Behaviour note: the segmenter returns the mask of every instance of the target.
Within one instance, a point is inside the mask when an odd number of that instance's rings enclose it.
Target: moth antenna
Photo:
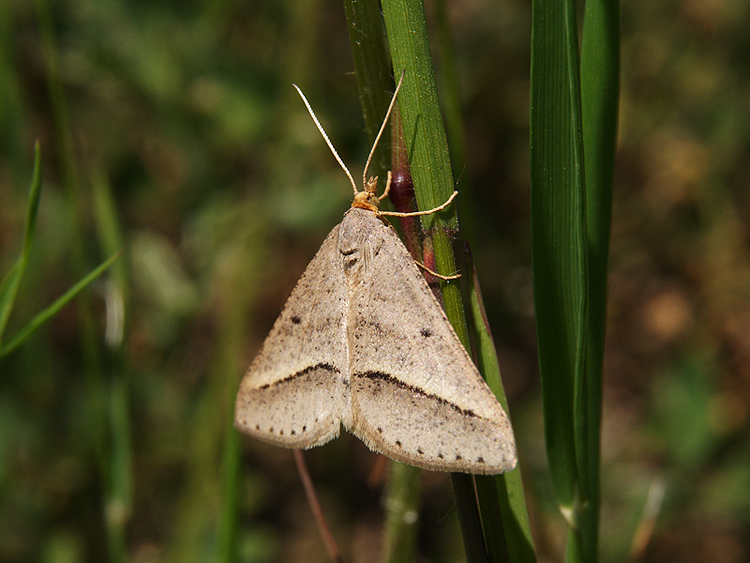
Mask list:
[[[389,171],[387,172],[387,176],[386,185],[383,193],[379,198],[378,196],[378,201],[381,201],[387,197],[390,191],[392,184],[392,173],[393,172]]]
[[[402,84],[405,72],[405,68],[401,74],[400,78],[381,126],[371,149],[364,168],[363,177],[363,185],[367,185],[367,171],[371,162],[380,139],[387,123],[396,100],[397,96]],[[382,201],[386,194],[378,198],[378,201]]]
[[[314,122],[337,161],[345,172],[351,183],[355,196],[358,192],[358,190],[354,180],[350,172],[338,154],[312,109],[308,101],[300,89],[296,84],[292,84],[301,97]]]

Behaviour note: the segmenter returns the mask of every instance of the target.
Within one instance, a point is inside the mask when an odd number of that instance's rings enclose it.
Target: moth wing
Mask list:
[[[346,316],[348,305],[348,289],[341,265],[337,243],[340,224],[329,234],[297,283],[281,313],[241,382],[235,405],[235,426],[243,432],[265,442],[286,447],[307,448],[322,444],[338,436],[342,418],[348,407],[348,388],[344,383],[348,375]]]
[[[474,365],[414,261],[394,231],[374,216],[360,214],[359,220],[368,222],[369,237],[361,243],[364,264],[350,271],[350,357],[352,426],[350,430],[371,448],[399,461],[431,470],[455,472],[494,474],[507,471],[516,466],[515,441],[508,417]],[[341,229],[348,224],[346,216]]]

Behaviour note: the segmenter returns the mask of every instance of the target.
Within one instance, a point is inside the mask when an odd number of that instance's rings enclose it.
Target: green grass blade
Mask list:
[[[432,207],[446,199],[454,187],[447,146],[432,68],[422,5],[418,2],[386,2],[383,6],[395,73],[399,74],[401,69],[406,69],[405,79],[400,96],[403,124],[416,194],[421,209]],[[491,517],[490,506],[498,506],[498,489],[492,477],[483,481],[485,502],[481,517],[475,499],[473,477],[454,474],[453,478],[468,558],[471,562],[488,560],[484,537],[498,538],[497,530],[502,526],[501,517]],[[455,272],[455,263],[448,236],[442,241],[434,241],[438,271]],[[456,293],[456,302],[451,303],[451,298],[444,295],[447,312],[452,308],[460,314],[457,331],[466,344],[465,321],[457,285],[449,285]],[[350,35],[353,27],[356,32],[351,42],[355,51],[355,60],[367,60],[365,55],[357,55],[356,49],[363,49],[362,36],[357,33],[367,25],[350,19]],[[515,529],[520,539],[516,544],[526,546],[527,560],[534,560],[533,549],[517,523]],[[431,231],[434,235],[448,235],[444,227]],[[424,227],[429,231],[435,217],[428,217]],[[440,242],[446,242],[446,255],[440,256]],[[496,554],[492,560],[504,560],[507,555],[502,544],[503,557]],[[378,36],[377,28],[373,25],[367,36]],[[528,532],[528,515],[520,517],[526,522],[525,527]],[[441,269],[441,263],[450,265]],[[451,226],[456,224],[451,216]],[[380,103],[385,106],[386,97]],[[449,318],[454,319],[449,311]]]
[[[381,560],[388,563],[407,563],[414,561],[417,537],[420,519],[413,516],[419,513],[420,503],[421,470],[415,467],[392,461],[387,491],[386,514],[383,553]]]
[[[347,0],[344,3],[363,116],[370,143],[374,142],[390,102],[394,87],[390,60],[387,49],[384,24],[378,3]],[[396,462],[391,462],[385,503],[386,508],[383,543],[382,561],[392,563],[414,561],[419,518],[413,517],[420,512],[421,470]],[[385,131],[367,174],[384,178],[391,167],[389,136]]]
[[[2,333],[9,317],[12,309],[20,280],[20,274],[19,267],[21,262],[19,257],[11,267],[0,286],[0,319],[4,319],[3,325],[3,329],[0,333],[0,346],[2,343]]]
[[[25,219],[23,249],[23,255],[26,259],[30,252],[36,227],[36,222],[40,197],[42,180],[41,175],[41,152],[39,140],[35,144],[35,151],[32,180],[30,189],[29,202]]]
[[[19,286],[27,265],[35,230],[42,183],[41,176],[41,156],[40,145],[38,140],[35,146],[35,153],[32,180],[30,188],[29,199],[24,227],[23,244],[19,257],[3,281],[0,291],[0,343],[2,343],[2,338],[13,307]]]
[[[430,209],[444,202],[453,191],[453,181],[447,142],[437,94],[437,90],[430,52],[423,5],[421,1],[387,0],[382,3],[395,75],[405,71],[404,82],[399,95],[402,123],[416,198],[420,209]],[[467,558],[471,561],[482,561],[486,556],[482,530],[471,477],[466,475],[452,474]],[[452,250],[449,232],[457,227],[455,206],[451,206],[444,213],[434,214],[422,218],[422,224],[432,240],[437,272],[448,274],[455,272],[455,260]],[[442,290],[446,314],[464,345],[468,347],[466,323],[459,287],[457,283],[444,283]]]
[[[484,530],[491,530],[493,533],[485,533],[484,540],[488,561],[495,563],[514,561],[509,555],[508,542],[503,524],[503,514],[513,515],[501,508],[501,500],[498,494],[499,490],[495,482],[496,476],[476,475],[474,478],[476,493],[481,515],[481,525]],[[501,474],[498,478],[504,478]]]
[[[446,0],[438,0],[434,6],[435,19],[436,23],[435,27],[441,65],[440,83],[444,111],[447,136],[451,159],[451,163],[455,178],[461,178],[463,186],[469,183],[465,175],[466,169],[466,152],[461,111],[460,82],[451,36],[450,23]]]
[[[392,0],[382,3],[394,65],[394,70],[397,75],[405,68],[406,73],[400,96],[402,121],[416,194],[420,209],[431,208],[445,200],[453,189],[453,180],[445,132],[440,109],[430,55],[422,3]],[[473,477],[454,473],[453,479],[468,561],[485,561],[488,556],[485,538],[496,536],[501,526],[498,517],[492,517],[489,508],[498,505],[497,487],[484,487],[484,511],[481,518],[474,491]],[[429,216],[423,220],[424,229],[432,235],[437,267],[440,273],[452,273],[456,266],[447,229],[456,227],[455,216],[451,216],[444,224],[441,216]],[[457,284],[445,284],[443,294],[446,312],[465,346],[468,342],[463,305]],[[493,552],[493,558],[506,558]]]
[[[131,411],[131,384],[129,375],[130,369],[126,353],[128,338],[129,315],[131,310],[129,284],[125,260],[114,263],[106,287],[107,321],[103,353],[108,357],[104,367],[108,372],[109,391],[107,413],[109,428],[108,454],[110,461],[106,468],[108,479],[105,489],[105,500],[107,508],[105,513],[108,535],[108,544],[112,560],[123,559],[122,555],[127,553],[127,529],[132,514],[133,498]],[[112,255],[126,246],[110,184],[103,173],[94,173],[91,182],[97,232],[104,255]]]
[[[493,561],[501,559],[493,553],[500,553],[505,550],[509,560],[517,563],[537,561],[519,466],[511,472],[495,476],[476,476],[476,482],[485,528],[499,530],[501,525],[505,534],[487,534],[488,550]],[[510,415],[501,377],[495,346],[487,320],[477,273],[470,253],[467,253],[470,299],[479,367],[488,384],[506,411]],[[484,488],[496,487],[494,496],[498,501],[499,515],[494,515],[494,504],[491,493],[483,494]],[[493,539],[503,536],[503,545],[493,546]]]
[[[437,91],[430,53],[423,6],[420,1],[388,0],[382,3],[394,68],[396,76],[405,70],[404,82],[399,95],[403,127],[417,202],[420,209],[429,209],[439,205],[448,199],[454,188],[447,142],[437,95]],[[455,273],[455,261],[448,232],[458,227],[454,205],[442,212],[422,217],[423,229],[432,236],[437,270],[441,274]],[[468,344],[465,319],[458,283],[442,284],[446,313],[464,344]]]
[[[586,421],[585,433],[579,440],[583,451],[582,484],[586,491],[587,505],[583,507],[580,524],[582,542],[586,547],[586,552],[596,557],[598,550],[600,491],[600,440],[602,389],[602,377],[606,316],[608,259],[612,198],[612,188],[617,125],[619,82],[619,2],[615,0],[591,0],[586,3],[581,49],[581,87],[582,121],[585,154],[586,204],[589,268],[589,307],[586,380],[581,390],[586,400],[580,401],[581,415]]]
[[[241,480],[241,463],[240,435],[233,425],[234,413],[230,409],[231,419],[226,426],[225,442],[222,459],[222,472],[223,496],[222,509],[219,515],[217,555],[216,561],[230,563],[237,560],[238,513],[242,491],[240,486]]]
[[[575,410],[576,390],[583,378],[585,367],[585,344],[587,293],[586,267],[587,255],[583,158],[580,118],[579,75],[574,3],[570,0],[547,2],[535,0],[532,4],[531,94],[531,186],[532,266],[539,361],[543,400],[546,446],[552,479],[560,508],[572,529],[576,528],[576,509],[582,502],[579,472],[579,452],[576,446],[577,421]]]
[[[384,26],[379,3],[353,0],[345,0],[344,5],[362,112],[369,141],[373,143],[386,113],[395,86],[391,70],[391,62],[388,54]],[[386,130],[376,150],[368,175],[377,176],[384,182],[387,171],[391,169],[389,145],[386,141],[389,137]]]
[[[402,121],[408,152],[418,203],[420,209],[431,209],[443,203],[451,194],[454,188],[447,142],[432,64],[422,2],[407,0],[388,0],[382,4],[393,61],[394,73],[397,77],[405,70],[404,82],[400,93]],[[455,229],[457,225],[454,206],[450,206],[444,213],[425,216],[422,221],[425,228],[429,233],[438,223]]]
[[[87,210],[84,201],[69,112],[65,96],[64,80],[60,67],[54,15],[48,0],[35,0],[35,5],[45,70],[46,84],[50,102],[50,109],[54,130],[53,138],[58,159],[61,184],[69,212],[70,246],[70,268],[76,278],[82,278],[91,269],[85,253],[84,225],[87,219]],[[108,398],[105,381],[102,376],[102,351],[99,343],[92,303],[87,293],[82,293],[76,304],[80,328],[79,339],[82,358],[82,372],[86,382],[87,401],[86,405],[90,418],[88,426],[91,436],[97,462],[103,479],[107,479],[108,467],[106,411]],[[115,557],[109,557],[113,561],[122,560],[124,555],[120,553]]]
[[[23,328],[5,345],[0,350],[0,357],[6,356],[22,344],[42,325],[54,316],[89,284],[103,273],[121,256],[122,252],[117,252],[83,278],[56,301],[37,315]]]
[[[453,473],[451,475],[464,545],[467,563],[484,563],[489,561],[487,549],[483,534],[482,521],[476,497],[474,485],[473,476],[465,474]]]

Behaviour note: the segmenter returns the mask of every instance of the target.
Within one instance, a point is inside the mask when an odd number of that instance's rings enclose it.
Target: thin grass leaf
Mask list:
[[[237,538],[239,530],[238,514],[242,492],[240,485],[241,481],[241,459],[240,434],[232,425],[234,412],[230,411],[232,416],[225,428],[226,430],[221,469],[223,489],[223,495],[222,509],[219,515],[217,555],[216,561],[230,563],[237,560]]]
[[[461,111],[462,111],[459,84],[459,79],[451,34],[449,17],[446,0],[438,0],[434,6],[436,23],[435,27],[441,65],[440,82],[445,119],[447,136],[454,178],[460,178],[465,185],[466,152]]]
[[[113,195],[110,183],[103,173],[99,172],[93,174],[91,183],[93,200],[94,216],[101,247],[104,255],[110,255],[126,247],[127,243],[123,234],[118,215],[116,202]],[[127,260],[113,264],[110,276],[113,282],[117,286],[124,302],[129,302],[130,284],[127,268]]]
[[[41,170],[41,150],[39,140],[35,144],[35,151],[32,180],[30,189],[29,202],[25,219],[23,249],[23,255],[26,259],[30,252],[35,230],[42,183]]]
[[[131,393],[129,364],[125,350],[128,337],[129,314],[129,281],[124,261],[115,263],[105,286],[105,300],[107,315],[104,353],[107,357],[109,392],[106,413],[110,430],[109,435],[108,451],[111,462],[107,468],[109,478],[105,489],[107,509],[105,513],[109,541],[113,546],[110,551],[118,556],[127,552],[127,528],[131,518],[133,502],[132,441],[130,413]],[[111,255],[125,244],[110,184],[103,173],[95,173],[92,177],[93,204],[98,236],[104,255]]]
[[[217,539],[213,561],[228,563],[238,561],[239,542],[244,526],[240,517],[240,510],[244,508],[244,498],[241,435],[234,426],[234,404],[241,374],[237,369],[237,358],[244,353],[246,346],[246,320],[252,313],[252,304],[257,302],[262,282],[257,273],[262,266],[264,253],[257,250],[257,241],[261,239],[265,227],[255,221],[250,227],[242,226],[231,234],[236,239],[235,258],[228,261],[233,267],[222,271],[223,292],[236,298],[224,302],[217,315],[221,320],[218,327],[216,361],[209,378],[215,383],[202,408],[208,415],[197,423],[207,428],[205,450],[212,451],[218,441],[222,444],[222,460],[219,468],[221,489],[216,494],[221,496],[220,512],[217,516]],[[198,488],[198,498],[193,501],[198,509],[206,510],[205,479],[211,481],[215,471],[213,464],[206,464],[205,470],[194,462],[195,481]],[[244,218],[253,213],[244,208],[236,214],[235,220],[244,224]],[[217,418],[221,421],[221,425],[211,432]],[[189,560],[188,553],[181,560]]]
[[[589,268],[589,306],[586,379],[581,390],[585,397],[581,402],[581,415],[586,421],[583,436],[579,437],[583,460],[582,482],[588,501],[582,512],[580,522],[581,536],[587,552],[595,557],[598,552],[600,493],[600,437],[602,394],[602,374],[606,318],[608,255],[611,218],[612,190],[617,124],[619,80],[619,2],[610,0],[589,0],[586,4],[581,47],[581,93],[583,138],[585,153],[586,204]]]
[[[486,530],[491,529],[492,533],[486,533],[484,537],[488,561],[495,563],[503,563],[512,561],[509,554],[505,531],[503,525],[503,511],[500,504],[500,500],[495,482],[495,476],[475,475],[474,480],[476,491],[476,495],[479,505],[481,517],[481,526]]]
[[[378,3],[344,0],[345,8],[363,115],[370,142],[374,141],[388,107],[394,86],[385,38],[385,27]],[[419,519],[420,501],[421,470],[398,462],[391,461],[385,503],[385,518],[382,555],[381,560],[388,563],[406,563],[414,560]],[[372,160],[376,166],[367,174],[385,178],[386,172],[392,168],[389,145],[385,140],[389,137],[385,133]]]
[[[451,475],[464,545],[467,563],[485,563],[490,561],[482,529],[482,519],[476,497],[473,478],[469,475],[453,473]]]
[[[412,126],[404,125],[405,134],[414,182],[417,187],[417,198],[420,202],[420,208],[433,207],[431,203],[421,204],[425,196],[420,196],[421,188],[432,188],[432,192],[439,192],[436,186],[447,185],[451,190],[453,184],[444,131],[432,71],[422,5],[418,3],[393,2],[384,4],[384,9],[396,74],[400,68],[405,68],[407,77],[401,94],[402,117],[409,107],[418,108],[411,112]],[[487,557],[484,536],[498,537],[497,530],[501,529],[501,519],[490,515],[489,505],[498,507],[495,512],[499,513],[498,492],[492,479],[483,483],[490,485],[485,494],[488,503],[481,513],[487,524],[480,518],[475,499],[473,478],[463,475],[456,475],[454,481],[469,561],[486,561]],[[414,80],[416,93],[407,94],[410,72],[429,79]],[[443,177],[424,173],[420,182],[416,170],[443,171]],[[427,148],[419,145],[418,140],[428,134],[433,140]],[[446,147],[439,164],[433,159],[440,156],[439,151],[429,150],[429,146]],[[496,554],[493,560],[504,560],[508,554],[502,545],[502,556]],[[361,35],[358,40],[351,39],[354,49],[362,48]],[[350,28],[361,29],[366,24],[350,21]],[[378,35],[373,25],[368,35]],[[429,128],[425,124],[437,125],[437,131]],[[366,58],[355,53],[355,60]],[[439,202],[443,199],[433,195],[432,199]],[[423,91],[418,90],[424,83],[428,85]],[[420,157],[424,164],[417,165]],[[425,119],[425,111],[430,113]],[[451,250],[450,261],[454,257]],[[386,98],[381,103],[385,105]],[[449,271],[454,271],[452,265]]]
[[[388,0],[382,4],[394,69],[396,76],[405,70],[404,82],[400,93],[402,121],[417,201],[419,209],[431,209],[445,202],[453,191],[453,181],[446,137],[437,95],[437,91],[430,53],[423,6],[420,1]],[[447,275],[455,273],[455,259],[452,251],[449,232],[458,226],[454,206],[449,206],[446,211],[421,217],[424,230],[432,236],[437,272]],[[464,344],[468,344],[465,317],[458,284],[442,284],[446,313]]]
[[[41,156],[40,145],[38,140],[35,145],[35,153],[32,178],[24,227],[23,244],[19,257],[3,281],[0,291],[0,344],[9,319],[28,260],[34,236],[42,183],[41,172]]]
[[[383,547],[383,555],[381,559],[384,563],[407,563],[414,561],[419,523],[421,472],[419,468],[396,462],[390,462],[391,469],[388,482],[387,498],[385,502],[386,518]]]
[[[598,534],[601,397],[601,375],[605,324],[607,259],[610,225],[612,176],[616,130],[619,35],[619,7],[617,2],[587,2],[580,73],[578,67],[575,4],[570,0],[564,4],[534,2],[532,59],[532,228],[535,238],[535,297],[548,452],[552,474],[561,508],[571,524],[566,558],[571,561],[596,561],[598,548]],[[549,260],[557,245],[558,261]],[[559,344],[556,350],[551,338],[554,331]],[[559,332],[562,323],[568,331]]]
[[[36,316],[23,328],[5,345],[0,350],[0,357],[6,356],[17,348],[22,344],[41,326],[54,316],[89,284],[103,273],[121,256],[122,252],[118,251],[77,283],[62,296]]]
[[[533,280],[539,361],[543,400],[546,446],[552,479],[559,505],[572,530],[576,530],[576,512],[582,503],[579,470],[579,452],[576,446],[577,425],[583,421],[576,419],[575,407],[576,389],[580,386],[585,368],[585,343],[587,296],[586,262],[587,258],[583,159],[581,135],[577,38],[574,3],[570,0],[547,2],[534,0],[532,4],[531,120],[531,207]]]
[[[379,4],[375,2],[352,0],[345,0],[344,5],[360,100],[364,122],[370,143],[374,141],[388,107],[394,87],[394,81],[391,71],[391,64],[387,48],[384,26]],[[369,175],[378,176],[383,183],[387,172],[391,168],[387,132],[385,132],[371,163]]]
[[[437,91],[430,53],[423,6],[420,1],[386,0],[382,5],[396,75],[405,70],[405,77],[400,96],[402,123],[416,196],[420,209],[429,209],[445,201],[453,190],[453,181],[445,131],[437,95]],[[483,530],[472,477],[464,474],[452,474],[467,558],[471,562],[482,562],[487,560],[485,537],[487,530]],[[449,232],[457,227],[454,207],[449,207],[450,215],[437,214],[424,217],[422,221],[426,232],[431,236],[437,272],[447,274],[455,272],[455,264]],[[443,284],[443,296],[446,313],[463,343],[468,348],[466,322],[458,284]]]
[[[91,269],[85,254],[85,239],[83,225],[85,221],[85,208],[69,113],[65,97],[64,81],[60,68],[56,36],[56,26],[49,0],[36,0],[35,4],[45,69],[45,75],[54,127],[54,140],[58,157],[62,184],[69,211],[71,267],[77,277],[83,277]],[[90,432],[99,469],[105,483],[107,479],[109,464],[107,438],[107,411],[108,394],[102,374],[102,351],[99,343],[93,307],[87,293],[82,293],[76,304],[80,328],[79,339],[82,357],[82,370],[86,383],[87,398],[85,407],[88,411],[90,420],[87,428]],[[125,554],[112,542],[108,542],[111,563],[125,560]]]
[[[363,117],[370,144],[374,142],[389,104],[393,85],[390,62],[385,41],[385,30],[379,6],[376,2],[361,2],[353,0],[345,0],[344,4]],[[385,519],[381,561],[391,563],[413,561],[415,553],[417,524],[419,520],[421,472],[417,469],[391,460],[385,500]],[[368,174],[384,178],[390,167],[388,136],[386,132],[377,147]]]
[[[522,482],[519,461],[519,466],[511,472],[495,476],[476,476],[477,490],[485,528],[504,529],[504,534],[487,534],[488,550],[493,561],[497,561],[503,553],[508,560],[518,563],[536,561],[536,557]],[[480,370],[494,394],[510,417],[510,413],[502,383],[495,345],[487,320],[477,272],[470,252],[467,252],[467,270],[469,277],[469,291],[478,362]],[[502,545],[492,546],[497,536],[502,536]],[[495,494],[483,493],[485,488],[496,487]],[[495,503],[492,496],[498,500],[499,514],[494,515]]]
[[[0,287],[0,316],[4,316],[6,324],[12,310],[18,285],[20,282],[20,271],[19,273],[20,260],[18,257],[6,275]],[[2,338],[0,338],[0,345],[2,342]],[[0,332],[0,337],[3,335]]]
[[[131,517],[133,488],[132,483],[132,453],[130,425],[130,391],[128,383],[119,368],[111,381],[108,407],[109,425],[111,430],[109,478],[106,490],[106,503],[105,518],[108,540],[111,544],[110,551],[118,556],[127,553],[127,527]]]

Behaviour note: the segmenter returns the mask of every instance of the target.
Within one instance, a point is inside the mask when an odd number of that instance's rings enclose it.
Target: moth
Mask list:
[[[366,180],[367,168],[403,80],[402,76],[366,165],[363,190],[359,190],[302,93],[297,89],[323,136],[352,183],[355,199],[340,224],[331,231],[305,270],[240,385],[235,407],[235,426],[244,433],[265,442],[289,448],[312,448],[338,437],[342,425],[373,450],[401,462],[434,471],[494,474],[512,470],[516,464],[515,440],[508,417],[472,361],[411,256],[384,216],[402,214],[379,211],[379,204],[390,188],[390,172],[384,193],[377,197],[377,179]],[[441,207],[415,214],[433,213],[448,206],[457,192]]]

